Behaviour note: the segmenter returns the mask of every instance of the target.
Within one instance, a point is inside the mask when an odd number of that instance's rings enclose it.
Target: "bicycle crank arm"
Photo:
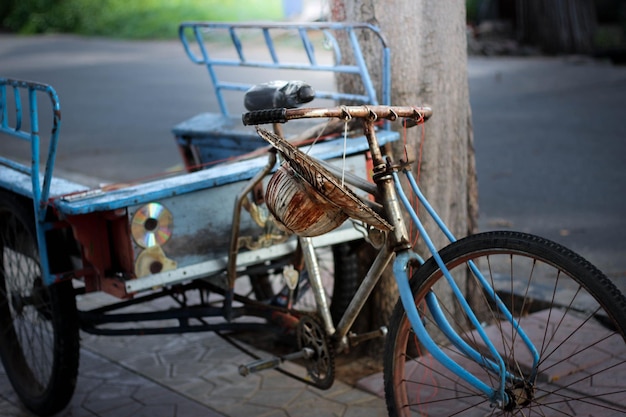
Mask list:
[[[358,334],[352,333],[348,335],[348,339],[351,347],[353,347],[365,341],[381,337],[383,338],[386,337],[388,330],[386,326],[382,326],[382,327],[376,330],[364,333]]]
[[[314,353],[313,349],[305,347],[300,351],[289,354],[279,357],[274,357],[267,359],[258,360],[245,365],[239,365],[239,371],[240,375],[245,376],[258,372],[279,367],[282,363],[286,361],[312,357]]]

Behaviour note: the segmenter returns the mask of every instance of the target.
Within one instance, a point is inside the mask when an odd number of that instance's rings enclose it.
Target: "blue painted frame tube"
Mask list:
[[[493,372],[498,373],[499,371],[498,365],[490,359],[481,354],[464,341],[452,327],[449,322],[445,317],[435,294],[431,291],[425,297],[427,305],[433,316],[433,318],[438,327],[451,342],[466,356],[485,367],[489,368]],[[507,371],[505,376],[507,380],[515,381],[520,379]]]
[[[410,321],[420,340],[426,346],[430,345],[429,351],[441,364],[472,385],[483,392],[489,399],[505,405],[508,397],[505,392],[506,372],[506,366],[503,359],[485,332],[454,279],[445,265],[431,239],[407,198],[400,183],[397,172],[392,172],[396,190],[404,206],[418,229],[423,240],[443,274],[451,289],[472,324],[487,347],[497,365],[500,382],[499,390],[495,391],[477,378],[472,375],[468,376],[466,371],[453,361],[443,352],[438,347],[432,340],[426,331],[419,317],[408,283],[404,285],[399,281],[407,280],[406,265],[396,266],[394,263],[394,273],[405,275],[402,279],[396,274],[401,299]]]
[[[515,318],[495,291],[491,285],[480,271],[473,261],[469,261],[469,265],[470,269],[490,298],[494,301],[501,312],[516,331],[533,357],[533,372],[530,379],[534,380],[536,376],[538,364],[540,359],[539,353],[533,343]],[[404,170],[413,191],[429,214],[450,242],[455,242],[456,239],[435,211],[421,191],[410,171]]]
[[[393,270],[397,283],[402,304],[409,320],[419,340],[433,357],[446,368],[486,395],[492,403],[506,398],[502,396],[503,390],[499,393],[459,365],[454,361],[440,349],[430,336],[424,326],[417,310],[410,287],[408,273],[408,264],[412,258],[411,251],[406,250],[396,254],[396,258],[393,265]]]

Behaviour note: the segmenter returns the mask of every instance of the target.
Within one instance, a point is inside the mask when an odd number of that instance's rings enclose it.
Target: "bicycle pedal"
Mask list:
[[[276,368],[286,361],[312,357],[314,353],[313,349],[309,348],[304,348],[300,351],[282,356],[265,359],[261,359],[244,365],[240,365],[238,370],[239,370],[240,375],[245,376],[262,371]]]
[[[386,326],[382,326],[382,327],[376,330],[364,333],[358,334],[352,333],[348,335],[348,339],[351,346],[355,346],[365,341],[373,339],[380,337],[386,337],[388,330]]]

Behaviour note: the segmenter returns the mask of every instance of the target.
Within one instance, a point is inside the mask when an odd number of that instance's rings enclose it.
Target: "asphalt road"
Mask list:
[[[468,61],[480,195],[480,224],[482,230],[508,228],[539,234],[562,243],[583,255],[616,280],[621,288],[626,289],[626,170],[624,166],[626,159],[626,68],[581,58],[472,58]],[[63,36],[21,37],[0,34],[0,75],[40,81],[53,85],[60,96],[63,120],[57,166],[62,175],[89,180],[115,182],[148,177],[180,164],[180,157],[170,131],[172,126],[198,113],[216,108],[209,79],[205,69],[190,62],[177,41],[131,42]],[[27,158],[23,148],[2,140],[0,154],[17,158]],[[259,74],[260,82],[272,78],[267,74]]]
[[[626,287],[626,245],[624,241],[626,230],[626,127],[623,120],[626,115],[626,68],[579,58],[472,58],[469,63],[469,74],[479,181],[481,225],[484,230],[504,226],[545,236],[574,249],[619,281],[622,288]]]

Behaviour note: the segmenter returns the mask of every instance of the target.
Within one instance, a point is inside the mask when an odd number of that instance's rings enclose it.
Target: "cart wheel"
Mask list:
[[[316,250],[322,273],[322,277],[330,304],[331,315],[335,324],[339,321],[359,286],[359,263],[356,248],[362,241],[337,244],[330,248],[320,248]],[[252,289],[257,300],[268,301],[282,306],[286,305],[289,291],[281,277],[268,273],[263,274],[254,274],[250,276]],[[315,311],[314,297],[310,288],[306,271],[301,274],[299,283],[293,300],[294,308],[304,311]]]
[[[78,327],[75,298],[71,282],[63,282],[47,287],[43,284],[32,209],[15,195],[0,192],[0,356],[7,375],[16,393],[27,408],[38,415],[43,416],[55,414],[66,406],[73,395],[78,371],[79,353]],[[50,253],[51,269],[59,265],[63,258]]]

